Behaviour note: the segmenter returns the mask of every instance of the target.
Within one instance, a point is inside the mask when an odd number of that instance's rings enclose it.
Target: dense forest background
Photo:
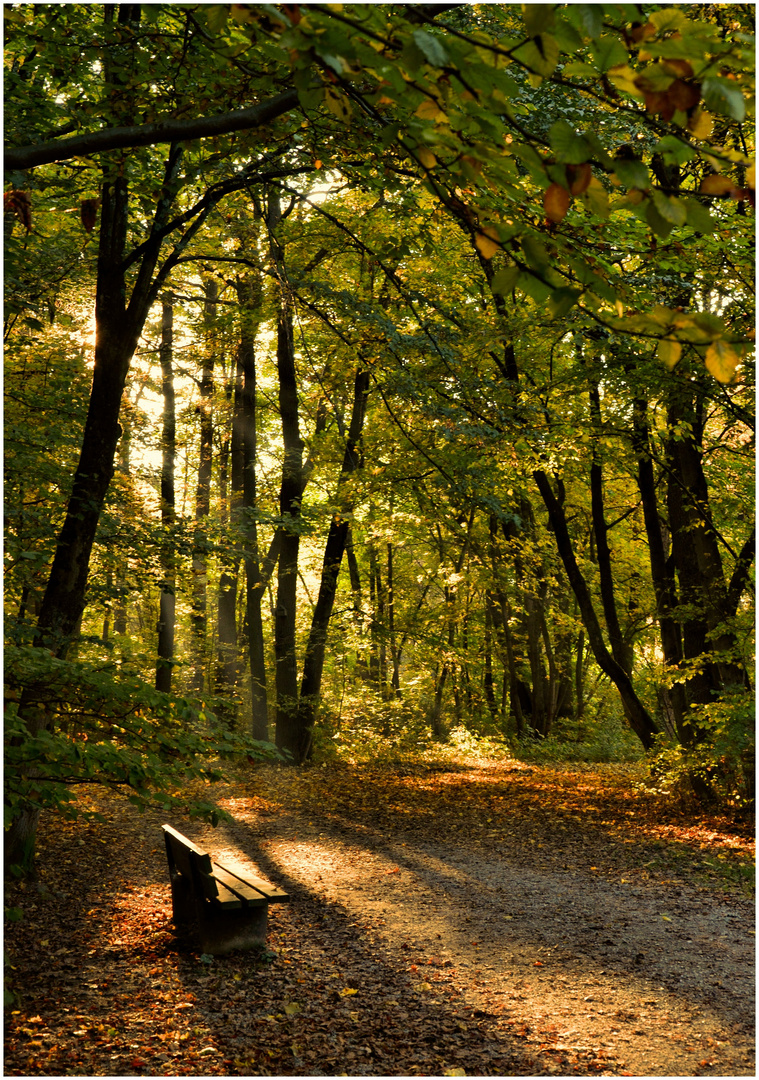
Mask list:
[[[5,7],[5,446],[6,804],[10,863],[30,867],[40,809],[75,806],[77,785],[96,781],[125,788],[134,802],[169,805],[192,777],[213,777],[223,755],[283,756],[293,763],[483,736],[523,754],[619,761],[647,754],[653,770],[699,800],[746,810],[753,802],[754,319],[753,10],[752,5],[16,5]]]

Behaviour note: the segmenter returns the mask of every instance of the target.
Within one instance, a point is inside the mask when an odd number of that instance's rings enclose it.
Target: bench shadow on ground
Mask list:
[[[179,821],[174,824],[211,851],[225,843],[252,861],[263,876],[292,893],[293,905],[273,909],[270,942],[280,957],[270,966],[239,954],[215,962],[219,980],[236,965],[256,982],[248,998],[221,1005],[218,996],[203,992],[209,971],[200,964],[195,943],[169,934],[170,892],[158,814],[140,815],[124,804],[110,808],[107,824],[81,825],[54,848],[58,862],[46,876],[55,893],[66,878],[77,903],[52,903],[43,930],[49,934],[51,918],[64,934],[86,917],[88,928],[75,959],[55,958],[48,964],[70,970],[69,983],[72,994],[104,960],[149,966],[156,957],[177,957],[179,978],[196,997],[195,1008],[232,1059],[248,1062],[247,1072],[299,1075],[440,1073],[457,1067],[492,1075],[561,1072],[583,1075],[591,1068],[564,1061],[561,1052],[548,1049],[537,1063],[534,1049],[512,1033],[521,1020],[518,1003],[484,1010],[466,996],[469,973],[461,970],[453,980],[446,969],[409,970],[413,962],[430,958],[413,950],[395,955],[375,914],[359,916],[360,898],[350,908],[287,873],[284,863],[266,844],[303,831],[304,818],[283,813],[253,833],[251,823],[239,820],[215,830]],[[388,838],[360,823],[319,819],[313,840],[326,839],[376,856],[415,875],[424,888],[445,892],[453,945],[463,947],[473,928],[464,930],[452,913],[458,900],[470,897],[478,882],[438,851],[433,860],[415,839]],[[592,943],[586,943],[586,957],[554,960],[567,975],[607,972],[623,978],[631,973],[609,956],[595,957]],[[510,924],[510,949],[530,951],[539,940],[550,947],[560,942],[562,930],[547,919],[520,933]],[[690,987],[668,989],[719,1014],[720,1003]],[[274,1049],[274,1057],[253,1064],[247,1056],[262,1044]],[[310,1045],[318,1052],[318,1061],[299,1059],[294,1047]],[[291,1016],[282,1010],[301,996],[307,1000],[303,1011]],[[651,933],[652,951],[669,947],[666,935]],[[497,894],[480,891],[484,908],[501,903]],[[30,941],[36,931],[33,911],[27,927],[18,926]],[[93,845],[88,864],[79,863],[83,846]],[[504,873],[515,873],[515,866],[502,859]],[[34,886],[25,893],[26,903],[36,898]],[[476,1070],[467,1069],[468,1059],[479,1063]],[[357,991],[342,997],[340,989]]]
[[[733,1024],[739,1011],[749,1023],[754,1009],[749,1001],[738,1002],[729,988],[701,985],[697,974],[688,979],[688,969],[706,947],[719,965],[725,944],[717,940],[694,944],[661,915],[663,899],[687,904],[691,899],[700,904],[696,889],[679,886],[671,891],[652,881],[634,887],[602,880],[581,870],[558,877],[553,867],[539,871],[490,852],[479,852],[479,866],[496,863],[502,873],[503,885],[483,885],[469,857],[462,866],[437,844],[421,844],[406,831],[393,840],[363,823],[320,819],[310,842],[317,846],[326,841],[364,850],[413,875],[426,894],[438,893],[437,916],[447,923],[447,937],[455,949],[465,950],[472,937],[492,946],[490,968],[505,946],[511,957],[521,952],[533,963],[539,947],[551,957],[551,981],[557,972],[580,981],[601,974],[628,987],[632,981],[640,987],[642,997],[664,988],[686,1004],[702,1007]],[[268,843],[257,841],[244,821],[218,830],[251,859],[263,875],[289,891],[296,900],[305,899],[328,906],[331,911],[351,919],[350,911],[340,903],[328,902],[300,878],[289,877],[284,863],[273,856]],[[503,914],[519,907],[520,890],[539,895],[550,877],[553,893],[532,906],[528,927],[516,920],[503,923]],[[283,815],[275,832],[303,837],[303,819]],[[666,957],[668,970],[675,950],[682,958],[682,975],[668,985],[660,960]],[[591,919],[573,928],[566,913],[576,907],[587,910],[590,896]],[[413,899],[388,890],[383,907],[413,904]],[[712,895],[713,903],[730,915],[730,898]],[[699,907],[691,905],[690,919],[699,919]],[[625,858],[630,858],[630,843],[625,842]],[[361,896],[352,905],[354,912],[361,904]],[[478,967],[476,954],[469,962]],[[507,943],[502,929],[508,925]],[[648,852],[645,840],[640,849]]]

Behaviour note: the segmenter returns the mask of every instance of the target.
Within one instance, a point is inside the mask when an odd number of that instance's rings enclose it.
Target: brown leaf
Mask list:
[[[717,174],[711,174],[702,180],[699,190],[701,194],[720,195],[725,195],[732,194],[736,189],[735,183],[727,177]]]
[[[591,182],[592,176],[592,169],[588,162],[578,165],[568,165],[566,170],[568,180],[570,184],[570,192],[572,196],[579,195],[586,191]]]
[[[667,98],[674,105],[677,110],[687,112],[697,106],[701,97],[701,85],[697,83],[687,82],[681,79],[676,79],[671,85],[667,92]]]
[[[557,223],[561,222],[566,215],[571,202],[570,192],[560,184],[556,183],[552,183],[548,188],[544,194],[543,202],[545,214],[548,220]]]

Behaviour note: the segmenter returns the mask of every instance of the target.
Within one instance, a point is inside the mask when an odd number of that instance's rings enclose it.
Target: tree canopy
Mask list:
[[[29,863],[40,807],[61,804],[84,778],[127,788],[134,801],[169,800],[183,769],[210,769],[205,753],[283,754],[296,763],[366,740],[445,738],[455,725],[510,740],[606,745],[605,754],[645,753],[700,798],[745,806],[754,798],[752,724],[754,89],[753,9],[748,5],[310,5],[11,5],[6,8],[6,644],[12,862]]]

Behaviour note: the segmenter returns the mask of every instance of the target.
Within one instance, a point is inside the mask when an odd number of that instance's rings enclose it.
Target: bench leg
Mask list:
[[[221,955],[237,950],[249,949],[258,946],[265,946],[268,922],[268,905],[256,908],[227,912],[222,916],[216,916],[206,911],[200,921],[199,931],[202,951],[211,955]]]
[[[177,928],[186,928],[195,923],[197,916],[196,904],[191,883],[181,873],[173,873],[171,877],[172,911],[172,920]]]

